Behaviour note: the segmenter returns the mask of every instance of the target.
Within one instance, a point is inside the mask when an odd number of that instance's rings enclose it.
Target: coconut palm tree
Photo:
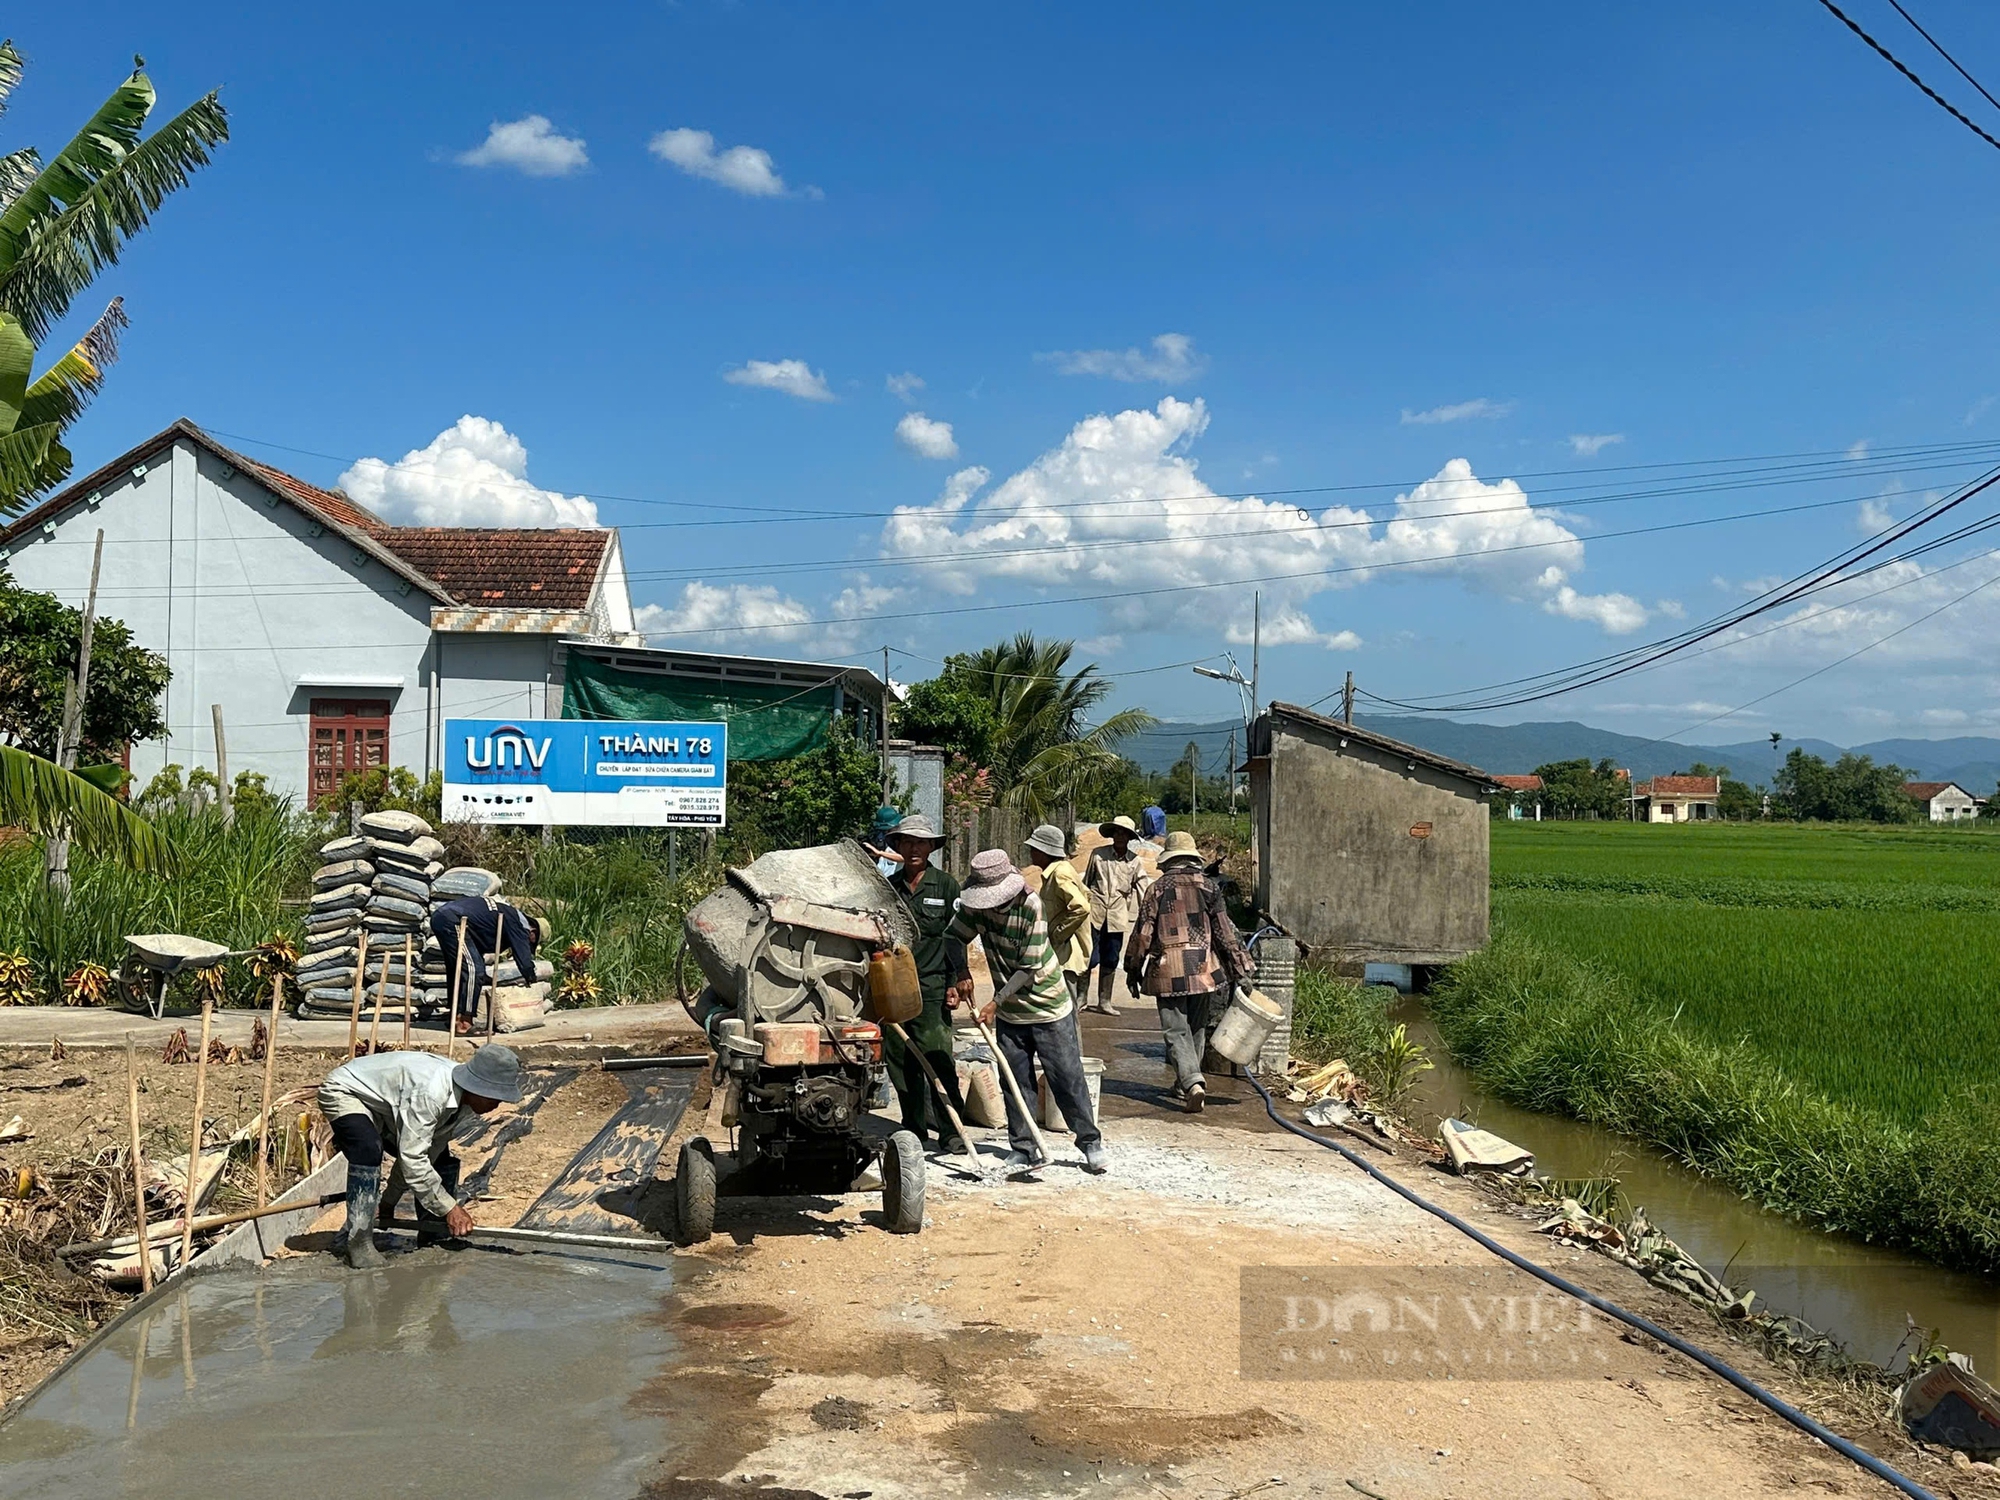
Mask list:
[[[117,298],[68,352],[35,377],[35,352],[100,272],[117,261],[124,243],[144,229],[163,201],[209,160],[212,148],[228,137],[226,114],[212,91],[144,139],[140,133],[156,102],[155,89],[135,57],[135,69],[68,145],[46,163],[32,146],[0,155],[0,515],[10,514],[64,481],[72,462],[59,437],[99,389],[127,319]],[[0,112],[23,73],[23,58],[10,41],[0,43]]]
[[[1090,717],[1113,689],[1093,663],[1070,671],[1074,641],[1039,640],[1029,631],[995,646],[951,660],[950,671],[991,703],[999,728],[993,740],[1004,760],[999,769],[1006,788],[1001,800],[1041,819],[1060,806],[1073,804],[1093,779],[1118,766],[1117,744],[1157,722],[1152,714],[1137,708],[1120,710],[1093,724]]]
[[[177,866],[173,846],[152,824],[92,782],[48,760],[12,746],[0,745],[0,822],[45,837],[66,837],[79,849],[139,871],[171,875]]]

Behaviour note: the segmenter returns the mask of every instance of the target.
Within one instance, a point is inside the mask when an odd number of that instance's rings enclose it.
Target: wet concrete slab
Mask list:
[[[666,1444],[666,1421],[632,1401],[670,1363],[675,1345],[662,1312],[672,1271],[619,1258],[475,1251],[399,1254],[379,1273],[333,1270],[321,1259],[254,1272],[201,1276],[134,1315],[37,1394],[0,1431],[0,1492],[13,1500],[78,1500],[122,1493],[155,1500],[376,1495],[536,1500],[550,1495],[627,1500],[641,1491],[641,1470]]]

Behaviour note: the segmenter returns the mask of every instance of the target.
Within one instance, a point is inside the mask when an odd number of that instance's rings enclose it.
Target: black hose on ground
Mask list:
[[[1413,1205],[1438,1218],[1519,1269],[1611,1317],[1646,1334],[1691,1359],[1798,1428],[1915,1500],[1938,1500],[1934,1494],[1883,1461],[1835,1433],[1719,1359],[1686,1340],[1531,1261],[1503,1245],[1451,1211],[1431,1202],[1348,1148],[1282,1117],[1265,1085],[1252,1073],[1249,1080],[1262,1098],[1268,1114],[1283,1129],[1334,1152]]]

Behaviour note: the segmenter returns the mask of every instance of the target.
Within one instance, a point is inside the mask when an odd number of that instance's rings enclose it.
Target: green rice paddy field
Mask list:
[[[1495,932],[1526,938],[1618,974],[1631,998],[1714,1043],[1742,1042],[1789,1077],[1831,1097],[1914,1125],[1955,1094],[2000,1081],[2000,830],[1975,827],[1897,830],[1777,825],[1657,826],[1578,822],[1496,823],[1492,829]]]
[[[1430,998],[1430,1011],[1451,1051],[1494,1093],[1524,1107],[1576,1116],[1650,1142],[1777,1210],[1825,1227],[1917,1250],[1947,1264],[2000,1273],[2000,827],[1891,829],[1771,825],[1676,826],[1495,822],[1492,849],[1493,943],[1448,971]]]

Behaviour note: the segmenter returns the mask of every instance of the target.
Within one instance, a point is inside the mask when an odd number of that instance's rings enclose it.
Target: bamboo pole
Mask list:
[[[490,1043],[497,1025],[497,998],[499,986],[498,973],[503,942],[506,907],[495,905],[495,934],[493,950],[488,970],[488,1007],[486,1037]]]
[[[323,1195],[317,1198],[286,1204],[272,1204],[261,1207],[199,1217],[192,1222],[192,1229],[198,1233],[308,1208],[321,1208],[346,1201],[343,1193]],[[90,1257],[130,1250],[135,1244],[135,1235],[111,1237],[64,1246],[55,1253],[63,1259]],[[170,1234],[182,1226],[179,1221],[165,1221],[154,1226]]]
[[[181,1252],[181,1266],[184,1270],[191,1257],[195,1199],[201,1169],[206,1076],[213,1010],[212,1000],[205,996],[203,1000],[200,1049],[197,1055],[191,1140],[185,1182]]]
[[[376,985],[369,1039],[369,1055],[374,1055],[378,1050],[379,1030],[389,971],[389,952],[385,948],[382,959],[382,969]],[[368,949],[365,945],[361,950],[363,956],[359,972],[365,972],[365,956]],[[364,945],[367,938],[364,932]]]
[[[456,946],[450,985],[450,1015],[447,1026],[447,1058],[454,1056],[456,1031],[459,1015],[460,990],[465,966],[465,945],[467,933],[467,919],[462,917],[458,925]]]
[[[257,1156],[257,1207],[262,1208],[268,1202],[269,1192],[268,1146],[282,997],[283,975],[273,973],[271,1017],[267,1038]]]
[[[401,1043],[403,1049],[408,1051],[411,1041],[411,1014],[414,1002],[412,973],[413,961],[413,936],[406,933],[404,948],[404,966],[403,970],[404,996]]]
[[[137,1233],[143,1291],[150,1291],[152,1287],[150,1247],[147,1231],[145,1196],[145,1175],[141,1137],[135,1039],[133,1033],[127,1033],[128,1094],[131,1137],[131,1159],[134,1181]]]
[[[365,988],[366,928],[356,928],[356,953],[348,1043],[348,1054],[351,1059],[357,1054],[359,1035],[359,1019]]]

